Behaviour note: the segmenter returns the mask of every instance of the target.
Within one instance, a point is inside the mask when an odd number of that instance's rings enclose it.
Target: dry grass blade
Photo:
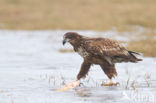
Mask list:
[[[148,73],[147,72],[144,76],[144,78],[148,86],[149,88],[151,84],[151,75]]]
[[[155,53],[156,48],[156,44],[155,46],[156,43],[156,40],[151,39],[147,39],[145,40],[135,41],[131,41],[128,46],[127,49],[134,51],[133,50],[137,52],[141,52],[145,55],[143,56],[149,56],[156,57],[156,51]]]
[[[103,30],[110,29],[113,27],[117,27],[121,29],[123,29],[130,28],[126,26],[133,25],[140,25],[146,27],[155,28],[156,24],[155,19],[156,15],[155,10],[156,12],[156,0],[101,0],[49,0],[1,0],[0,3],[0,14],[1,12],[0,21],[0,28],[3,29],[37,29],[82,29]]]

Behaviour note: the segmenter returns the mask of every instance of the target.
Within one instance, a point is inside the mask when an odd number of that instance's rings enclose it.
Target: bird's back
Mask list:
[[[99,56],[105,59],[110,63],[128,62],[136,62],[141,60],[142,59],[138,59],[134,54],[136,53],[132,52],[131,52],[127,50],[121,45],[116,41],[111,39],[105,38],[89,38],[87,37],[83,38],[80,42],[81,44],[79,48],[79,51],[81,51],[81,53],[78,53],[84,56],[85,54],[85,57],[89,56],[90,53],[93,56],[97,56],[95,57]]]

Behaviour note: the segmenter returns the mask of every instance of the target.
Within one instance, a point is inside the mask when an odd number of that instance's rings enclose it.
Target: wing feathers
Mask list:
[[[112,57],[110,56],[124,55],[128,55],[128,51],[123,47],[118,44],[118,42],[116,42],[116,41],[104,38],[100,38],[96,39],[96,38],[89,41],[91,42],[85,42],[86,46],[85,44],[86,48],[85,46],[86,51],[96,55],[103,56],[107,56]]]
[[[137,53],[130,51],[126,50],[122,45],[118,45],[120,44],[116,41],[110,39],[102,38],[84,38],[81,43],[81,46],[84,50],[85,51],[89,54],[101,57],[105,59],[109,64],[123,62],[134,62],[141,61],[141,59],[139,59],[132,54],[137,54]]]

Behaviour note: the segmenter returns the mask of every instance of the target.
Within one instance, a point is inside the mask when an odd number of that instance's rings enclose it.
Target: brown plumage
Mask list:
[[[83,36],[78,34],[79,33],[73,32],[67,32],[64,36],[63,44],[66,44],[64,43],[69,42],[73,47],[75,51],[76,52],[84,59],[83,63],[82,63],[80,71],[77,76],[77,80],[81,79],[81,78],[85,77],[88,72],[91,65],[94,64],[100,65],[105,74],[107,75],[109,79],[112,79],[112,77],[118,76],[115,68],[115,63],[128,62],[133,62],[135,63],[142,60],[143,59],[139,59],[134,55],[139,53],[137,53],[132,51],[127,50],[116,41],[110,39],[104,38],[92,38]]]

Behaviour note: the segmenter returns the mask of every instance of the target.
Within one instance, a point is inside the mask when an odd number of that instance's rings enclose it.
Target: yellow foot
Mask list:
[[[77,87],[80,85],[80,82],[76,80],[76,81],[69,83],[62,88],[60,89],[55,90],[57,91],[66,91],[72,88],[76,88]]]
[[[120,83],[106,83],[102,82],[101,86],[116,86]]]
[[[116,86],[120,83],[114,83],[110,78],[110,82],[108,83],[101,82],[103,83],[100,85],[105,86]]]

